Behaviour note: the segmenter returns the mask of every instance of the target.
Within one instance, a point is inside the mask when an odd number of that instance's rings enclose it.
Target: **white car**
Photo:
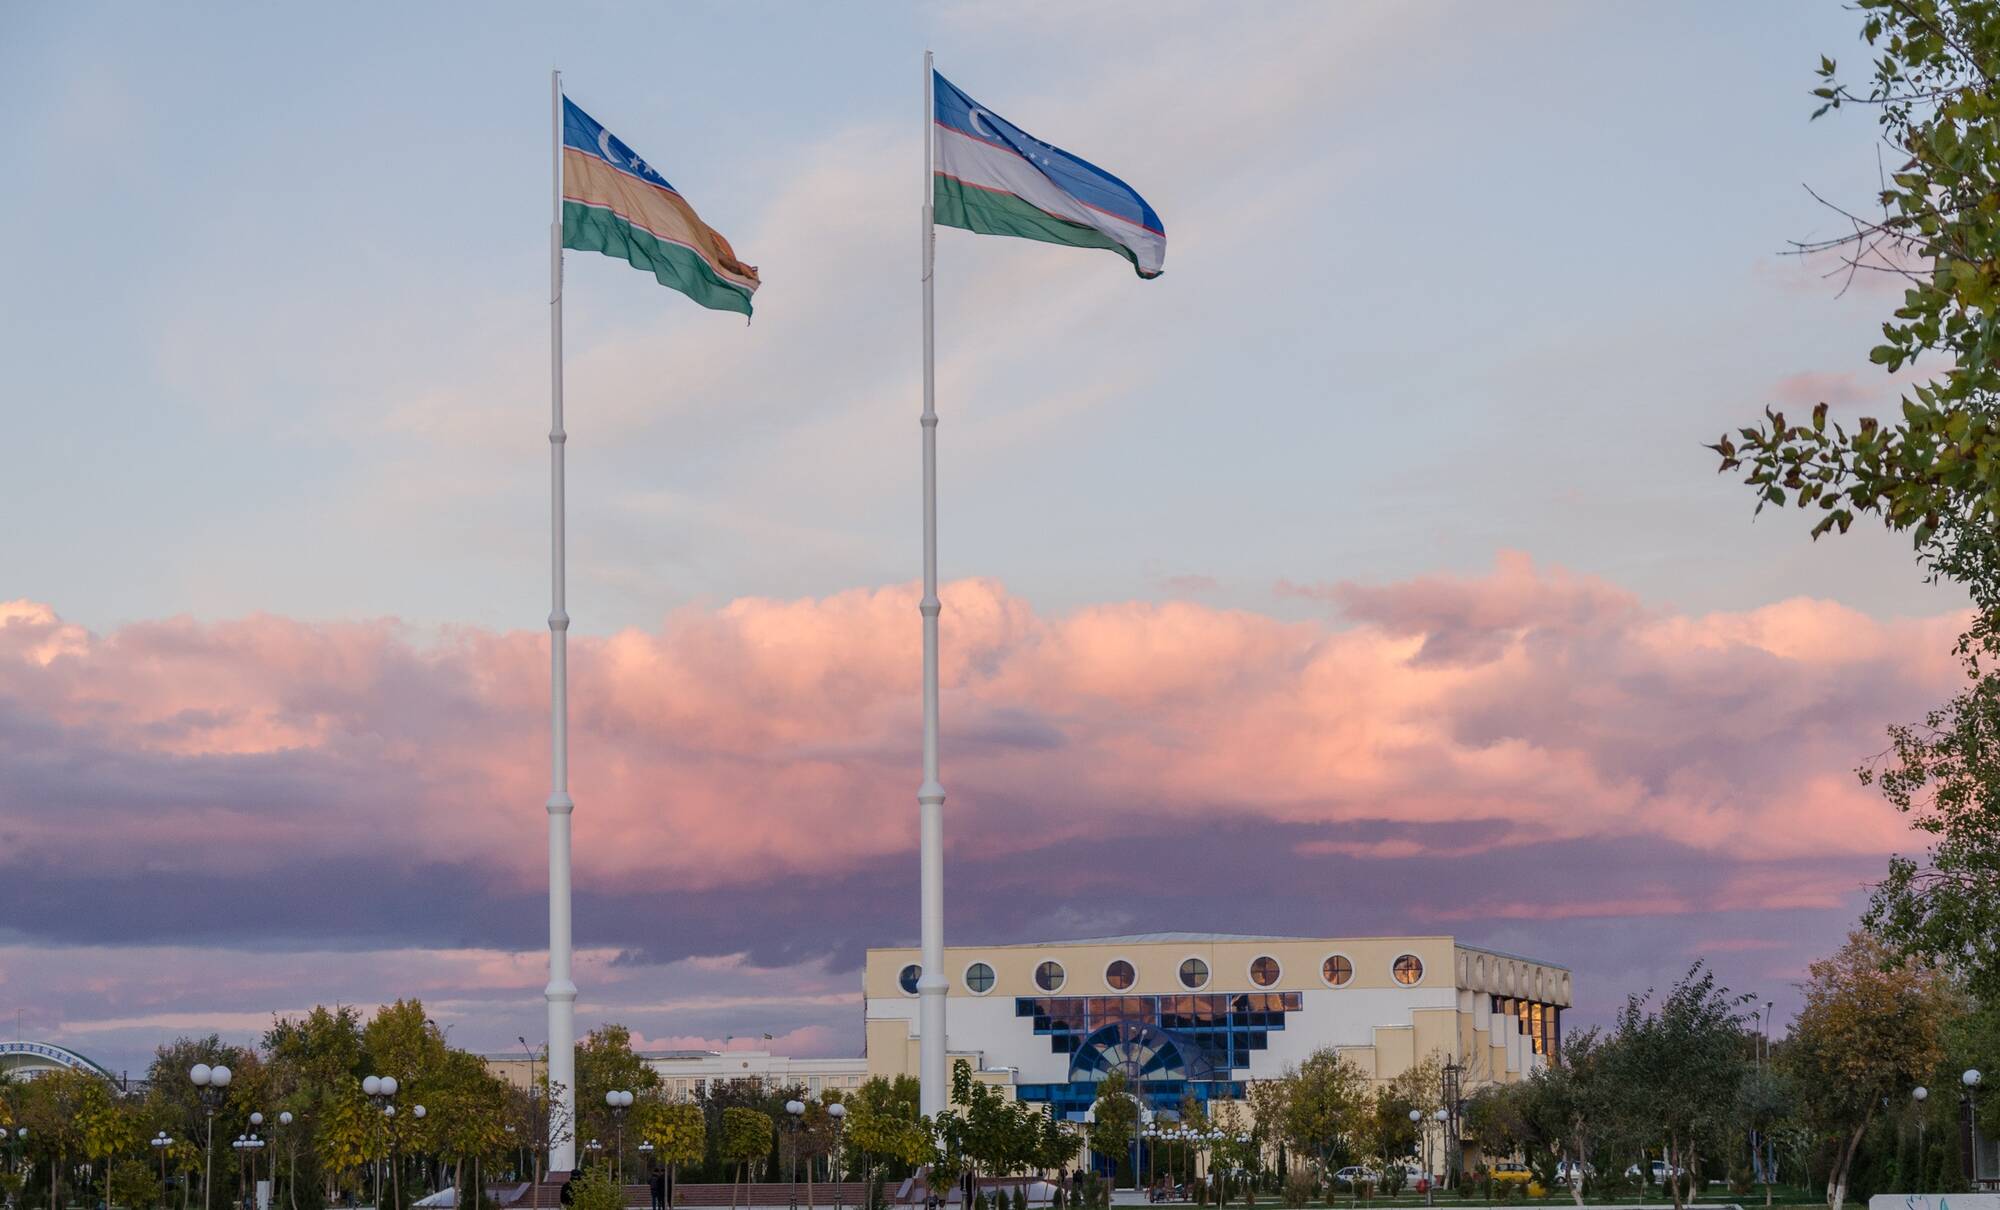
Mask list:
[[[1653,1184],[1664,1184],[1667,1176],[1668,1166],[1663,1160],[1650,1161],[1650,1169],[1647,1179]],[[1624,1174],[1629,1178],[1640,1176],[1640,1170],[1637,1165],[1631,1165]],[[1685,1169],[1675,1165],[1671,1173],[1676,1179],[1686,1175]]]
[[[1556,1174],[1559,1182],[1566,1184],[1573,1184],[1595,1176],[1594,1167],[1586,1163],[1579,1163],[1573,1160],[1565,1159],[1559,1163]]]
[[[1379,1181],[1379,1174],[1364,1166],[1351,1165],[1336,1171],[1333,1178],[1336,1183],[1350,1186],[1362,1183]]]

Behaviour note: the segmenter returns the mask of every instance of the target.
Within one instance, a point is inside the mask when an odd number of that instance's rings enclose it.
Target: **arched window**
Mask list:
[[[965,976],[965,984],[968,990],[976,994],[984,994],[992,989],[995,981],[994,971],[989,965],[982,962],[975,962],[966,969]]]
[[[1131,963],[1121,958],[1110,963],[1105,970],[1105,983],[1113,990],[1126,990],[1133,986],[1136,979],[1136,972]]]
[[[1047,992],[1055,992],[1063,986],[1066,978],[1065,971],[1061,964],[1052,960],[1045,960],[1038,965],[1035,972],[1035,982],[1040,989]]]
[[[1353,978],[1353,964],[1346,956],[1336,954],[1325,958],[1322,967],[1322,978],[1328,984],[1337,988],[1346,984]]]
[[[1270,987],[1280,979],[1281,967],[1276,959],[1267,955],[1256,958],[1250,965],[1249,972],[1252,982],[1261,987]]]
[[[1184,960],[1179,967],[1179,978],[1183,986],[1191,990],[1198,990],[1207,984],[1210,974],[1208,964],[1200,958],[1191,957]]]
[[[1405,986],[1414,986],[1422,980],[1424,973],[1423,962],[1414,954],[1404,954],[1397,958],[1392,967],[1392,975],[1398,983]]]

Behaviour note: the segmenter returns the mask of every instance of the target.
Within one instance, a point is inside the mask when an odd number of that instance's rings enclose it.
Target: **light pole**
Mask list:
[[[622,1159],[622,1133],[624,1117],[634,1102],[634,1094],[628,1090],[612,1090],[605,1093],[605,1103],[612,1113],[616,1135],[617,1178],[615,1183],[622,1189],[625,1176]]]
[[[369,1075],[362,1080],[362,1091],[380,1108],[384,1125],[385,1140],[388,1144],[393,1203],[400,1207],[400,1178],[394,1126],[396,1107],[393,1100],[400,1087],[396,1077]],[[380,1194],[380,1178],[378,1165],[376,1198],[379,1210]]]
[[[797,1186],[797,1171],[799,1130],[805,1110],[803,1102],[793,1098],[785,1103],[786,1121],[787,1132],[791,1140],[791,1166],[789,1188],[789,1205],[792,1210],[796,1210],[798,1205]]]
[[[1433,1204],[1430,1173],[1429,1135],[1423,1124],[1424,1116],[1422,1110],[1414,1108],[1407,1113],[1409,1119],[1418,1132],[1423,1156],[1424,1182],[1427,1207]]]
[[[256,1153],[253,1149],[250,1153],[250,1185],[249,1189],[250,1199],[253,1205],[255,1200],[256,1168]],[[264,1115],[260,1112],[254,1112],[249,1116],[249,1121],[252,1127],[252,1139],[256,1137],[256,1130],[264,1124]],[[257,1141],[258,1148],[262,1145],[261,1140]]]
[[[1976,1190],[1981,1184],[1976,1113],[1976,1090],[1982,1080],[1982,1074],[1977,1068],[1964,1071],[1961,1077],[1963,1089],[1962,1104],[1966,1129],[1965,1134],[1966,1176]]]
[[[175,1141],[162,1129],[149,1141],[149,1145],[154,1149],[159,1158],[160,1177],[163,1203],[166,1197],[168,1151]]]
[[[843,1103],[836,1101],[827,1107],[827,1112],[833,1123],[833,1138],[829,1153],[829,1180],[835,1183],[835,1210],[841,1210],[844,1194],[838,1182],[838,1172],[836,1166],[836,1156],[844,1159],[843,1144],[843,1133],[844,1121],[847,1111]]]
[[[232,1073],[226,1065],[198,1063],[190,1068],[189,1077],[198,1094],[206,1118],[205,1160],[203,1172],[204,1196],[204,1210],[212,1209],[213,1120],[218,1106],[232,1077]]]
[[[296,1139],[287,1132],[286,1137],[288,1144],[287,1150],[288,1164],[287,1193],[292,1209],[296,1210]],[[294,1120],[294,1115],[289,1111],[281,1111],[278,1117],[278,1125],[282,1128],[288,1128]],[[273,1169],[275,1173],[275,1159]]]

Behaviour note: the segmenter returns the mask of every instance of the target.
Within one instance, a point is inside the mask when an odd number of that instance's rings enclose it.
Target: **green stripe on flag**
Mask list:
[[[974,187],[940,173],[935,176],[934,199],[934,219],[937,224],[969,230],[981,234],[1011,236],[1076,247],[1099,248],[1117,252],[1137,268],[1135,254],[1099,230],[1052,215],[1016,195]]]
[[[680,244],[669,242],[639,228],[607,209],[565,200],[563,206],[563,230],[564,248],[598,252],[628,261],[633,267],[653,274],[660,284],[683,293],[706,308],[752,314],[750,291],[719,276],[697,252]]]

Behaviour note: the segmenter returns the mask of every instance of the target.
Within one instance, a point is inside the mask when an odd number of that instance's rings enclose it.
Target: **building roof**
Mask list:
[[[1136,934],[1017,943],[993,948],[1011,948],[1074,945],[1139,944],[1158,943],[1196,944],[1242,942],[1278,942],[1311,940],[1307,937],[1260,934],[1237,934],[1213,932],[1153,932]]]

